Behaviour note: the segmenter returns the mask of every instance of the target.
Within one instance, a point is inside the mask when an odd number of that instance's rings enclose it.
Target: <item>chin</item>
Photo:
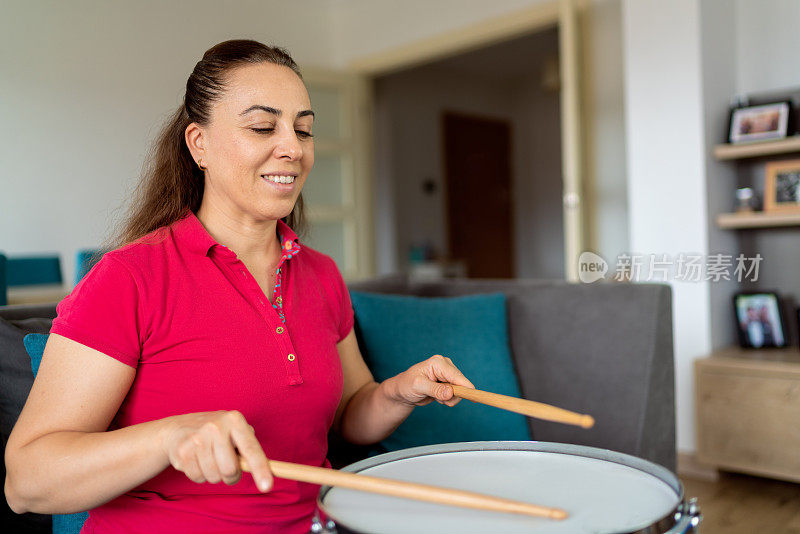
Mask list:
[[[282,219],[289,216],[294,208],[294,203],[287,209],[277,209],[274,205],[255,210],[258,215],[260,219],[275,220]]]

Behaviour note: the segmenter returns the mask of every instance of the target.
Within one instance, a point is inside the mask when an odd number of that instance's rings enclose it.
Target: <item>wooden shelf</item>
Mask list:
[[[740,144],[724,144],[716,145],[713,152],[715,157],[720,160],[731,160],[773,155],[800,152],[800,135],[796,135],[782,140],[774,141],[768,141]]]
[[[716,219],[717,226],[722,229],[739,229],[800,226],[800,213],[768,213],[760,211],[759,212],[729,213],[719,214]]]

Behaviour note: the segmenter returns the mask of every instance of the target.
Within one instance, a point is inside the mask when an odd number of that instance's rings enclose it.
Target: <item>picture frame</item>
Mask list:
[[[783,139],[792,133],[791,125],[792,111],[792,104],[790,100],[760,105],[736,108],[732,108],[729,123],[729,143],[734,144]]]
[[[765,166],[764,199],[764,211],[775,213],[800,213],[800,159],[768,162]]]
[[[788,335],[779,297],[775,291],[737,292],[733,297],[734,314],[740,347],[750,349],[775,348],[785,348],[789,345]]]

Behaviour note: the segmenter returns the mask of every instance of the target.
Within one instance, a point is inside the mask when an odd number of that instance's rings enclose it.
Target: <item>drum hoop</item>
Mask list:
[[[536,441],[475,441],[438,444],[415,447],[382,454],[362,460],[344,467],[340,471],[357,473],[366,469],[401,460],[437,454],[482,451],[506,451],[545,452],[577,456],[612,462],[644,472],[666,483],[678,496],[678,505],[664,516],[645,528],[634,531],[608,534],[666,534],[677,524],[683,507],[684,495],[683,487],[678,478],[670,471],[664,467],[641,458],[611,450],[579,445]],[[332,487],[324,484],[318,493],[317,505],[329,518],[347,527],[346,521],[342,521],[328,511],[323,502],[325,497]]]

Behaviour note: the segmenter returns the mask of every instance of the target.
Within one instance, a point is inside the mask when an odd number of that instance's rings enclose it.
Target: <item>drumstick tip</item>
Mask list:
[[[581,421],[580,426],[584,428],[589,428],[593,427],[595,422],[593,417],[589,415],[584,415]]]
[[[558,520],[562,520],[567,519],[568,515],[565,510],[555,508],[554,509],[553,508],[548,516],[552,519]]]

